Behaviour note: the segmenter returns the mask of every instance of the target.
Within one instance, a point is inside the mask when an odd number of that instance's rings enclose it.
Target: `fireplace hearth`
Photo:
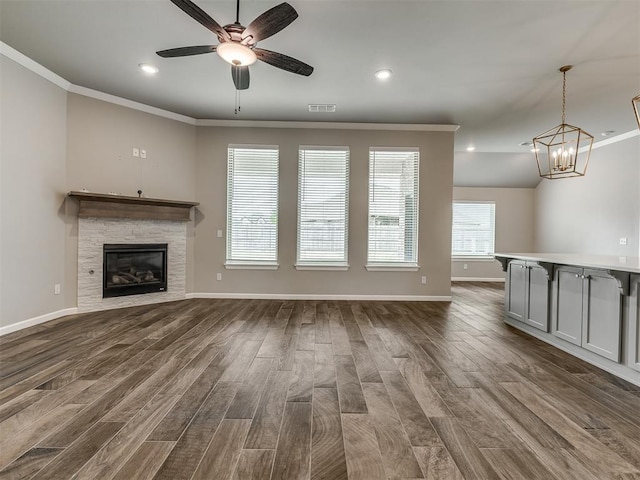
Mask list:
[[[103,270],[104,274],[103,281],[103,298],[124,296],[167,291],[167,244],[105,244],[103,248],[104,252]]]

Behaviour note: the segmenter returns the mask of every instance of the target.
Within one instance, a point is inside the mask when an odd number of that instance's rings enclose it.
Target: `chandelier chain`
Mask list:
[[[566,124],[565,117],[566,96],[566,71],[564,71],[563,74],[563,84],[562,105],[562,124]]]

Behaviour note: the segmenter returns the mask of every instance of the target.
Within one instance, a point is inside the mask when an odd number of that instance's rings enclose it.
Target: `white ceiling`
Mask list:
[[[460,124],[456,144],[456,180],[457,185],[532,186],[539,182],[533,156],[520,143],[560,123],[562,75],[556,70],[567,63],[575,66],[568,74],[567,122],[581,127],[601,140],[601,132],[612,130],[618,135],[637,128],[629,100],[640,92],[640,1],[524,0],[370,0],[290,0],[300,17],[280,33],[259,43],[260,47],[285,53],[311,65],[316,69],[310,77],[298,76],[259,62],[251,67],[251,87],[241,94],[242,114],[234,115],[235,93],[228,64],[214,54],[163,60],[154,51],[175,47],[218,43],[214,35],[167,0],[0,0],[0,40],[72,83],[199,119],[211,119]],[[235,1],[195,0],[197,4],[222,25],[235,21]],[[244,25],[281,0],[240,0],[240,20]],[[308,103],[336,103],[336,113],[308,113]],[[139,71],[138,63],[154,63],[161,71],[152,78]],[[392,68],[394,76],[384,83],[373,77],[379,68]],[[471,143],[477,148],[472,155],[463,151]]]

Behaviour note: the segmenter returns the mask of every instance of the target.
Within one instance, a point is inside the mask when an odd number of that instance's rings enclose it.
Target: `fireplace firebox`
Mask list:
[[[167,244],[104,244],[103,276],[103,298],[167,291]]]

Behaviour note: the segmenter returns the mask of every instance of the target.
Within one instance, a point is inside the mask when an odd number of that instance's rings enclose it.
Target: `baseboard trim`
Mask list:
[[[453,282],[499,282],[503,283],[505,282],[505,278],[494,278],[468,277],[452,277],[451,280]]]
[[[255,299],[278,300],[329,300],[374,301],[432,301],[451,302],[451,296],[432,296],[410,295],[346,295],[324,294],[268,294],[234,293],[189,293],[185,295],[187,299],[199,298],[220,299]]]
[[[49,313],[2,327],[0,327],[0,336],[2,336],[17,331],[68,315],[78,314],[77,306]]]

